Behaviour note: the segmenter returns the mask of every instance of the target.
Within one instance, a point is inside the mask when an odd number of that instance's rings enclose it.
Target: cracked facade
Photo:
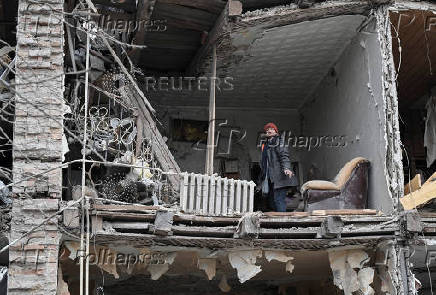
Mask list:
[[[422,1],[363,1],[165,0],[124,1],[88,0],[19,0],[0,5],[0,47],[0,147],[0,187],[1,215],[0,292],[11,294],[220,294],[431,294],[436,261],[434,164],[427,162],[432,146],[427,139],[429,114],[424,114],[436,82],[431,63],[436,59],[434,19],[436,5]],[[264,198],[255,189],[259,171],[261,131],[265,122],[275,121],[286,136],[299,187],[289,191],[288,212],[269,212]],[[215,133],[213,175],[205,174],[210,87],[216,91]],[[209,84],[216,49],[216,84]],[[146,23],[133,29],[129,25]]]

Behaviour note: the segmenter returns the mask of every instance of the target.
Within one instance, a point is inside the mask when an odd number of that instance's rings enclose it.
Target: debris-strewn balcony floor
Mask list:
[[[193,247],[222,248],[230,248],[244,246],[252,246],[291,249],[318,249],[346,245],[378,244],[381,240],[392,239],[399,233],[399,225],[394,220],[392,216],[383,215],[375,210],[317,210],[310,212],[289,212],[285,213],[269,212],[248,213],[242,216],[227,217],[219,216],[205,216],[189,214],[153,206],[123,205],[110,205],[94,204],[90,212],[92,223],[93,241],[101,244],[124,243],[146,245],[167,245]],[[72,222],[64,218],[65,225],[71,227]]]

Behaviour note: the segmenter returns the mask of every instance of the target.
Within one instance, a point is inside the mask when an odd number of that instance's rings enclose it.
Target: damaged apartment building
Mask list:
[[[339,294],[433,294],[436,290],[436,102],[436,4],[429,1],[347,0],[9,0],[0,2],[0,294],[116,295],[147,294],[272,294],[290,295]],[[276,122],[284,139],[298,183],[287,192],[287,212],[271,212],[259,190],[260,158],[264,124]]]

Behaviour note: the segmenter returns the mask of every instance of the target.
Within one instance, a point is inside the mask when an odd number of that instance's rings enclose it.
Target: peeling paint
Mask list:
[[[197,265],[199,269],[204,270],[209,280],[212,280],[214,277],[216,273],[216,259],[214,258],[199,258],[198,261]]]
[[[228,254],[229,261],[233,268],[237,270],[238,277],[240,282],[243,283],[253,277],[261,271],[261,267],[256,265],[255,266],[257,257],[262,257],[262,250],[243,250],[241,251],[235,251]]]
[[[157,280],[164,274],[168,271],[169,267],[174,261],[177,255],[177,252],[169,253],[168,253],[167,257],[165,261],[167,263],[163,264],[157,264],[149,265],[147,269],[150,272],[152,281],[153,280]]]
[[[286,271],[289,271],[287,272],[292,273],[294,269],[294,264],[293,266],[292,261],[294,258],[290,256],[287,255],[289,254],[285,251],[266,251],[264,252],[266,260],[269,262],[272,260],[276,260],[281,262],[286,263]]]

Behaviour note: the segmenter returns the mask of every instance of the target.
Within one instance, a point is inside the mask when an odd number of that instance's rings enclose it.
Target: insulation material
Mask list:
[[[230,291],[231,289],[230,285],[228,284],[226,275],[223,275],[218,286],[221,291],[226,293]]]
[[[209,280],[212,280],[216,273],[216,259],[214,258],[199,258],[198,261],[197,265],[199,269],[204,270]]]
[[[374,269],[369,267],[365,267],[365,268],[360,269],[358,274],[357,277],[360,287],[361,291],[362,291],[363,295],[371,295],[375,294],[374,289],[369,285],[373,282],[374,276]]]
[[[370,260],[368,254],[362,250],[328,250],[330,265],[333,273],[334,283],[339,289],[343,290],[345,295],[352,295],[353,292],[360,291],[366,295],[374,294],[374,290],[369,285],[373,282],[374,272],[373,268],[363,266]]]
[[[164,274],[168,271],[169,267],[174,261],[175,257],[177,256],[177,252],[168,253],[168,254],[164,264],[153,264],[148,266],[147,270],[150,272],[152,281],[153,280],[157,280]]]
[[[266,260],[269,262],[272,260],[276,260],[281,262],[286,263],[286,271],[289,271],[287,272],[292,273],[294,269],[294,264],[293,266],[292,261],[294,258],[290,256],[287,255],[289,254],[285,251],[266,251],[264,252]]]
[[[235,251],[228,254],[229,261],[233,268],[237,270],[238,277],[240,282],[243,283],[253,277],[261,271],[261,267],[256,265],[255,266],[257,257],[262,257],[262,250],[243,250],[241,251]]]

